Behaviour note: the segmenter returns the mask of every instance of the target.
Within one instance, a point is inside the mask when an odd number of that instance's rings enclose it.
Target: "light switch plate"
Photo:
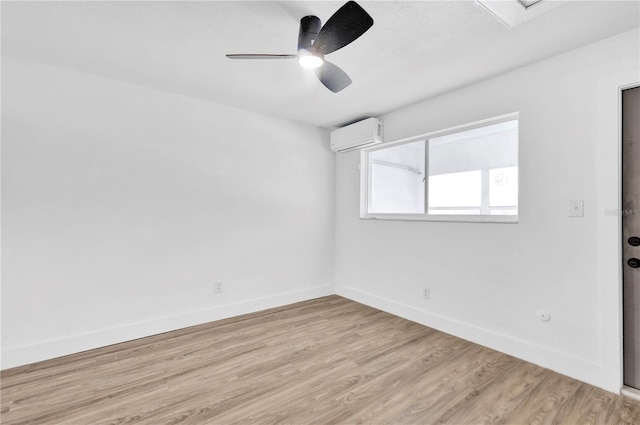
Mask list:
[[[569,217],[583,217],[584,213],[584,205],[583,200],[570,200],[569,203]]]

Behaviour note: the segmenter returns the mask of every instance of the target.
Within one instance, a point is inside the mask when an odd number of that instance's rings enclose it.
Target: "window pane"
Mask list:
[[[507,121],[498,121],[488,124],[472,124],[463,129],[426,140],[418,140],[365,151],[367,168],[363,174],[368,179],[362,187],[365,191],[366,203],[363,218],[370,214],[410,214],[427,219],[427,215],[452,216],[474,215],[479,216],[518,216],[518,119]],[[512,217],[485,221],[496,221],[515,222]],[[480,221],[474,217],[461,221]],[[436,220],[452,220],[443,217]]]
[[[489,170],[489,205],[492,210],[496,207],[517,207],[518,203],[518,167],[503,167]]]
[[[481,180],[481,170],[465,172],[436,175],[429,177],[429,186],[428,197],[429,213],[434,214],[452,214],[461,213],[462,209],[452,207],[468,207],[471,214],[478,214],[481,206],[481,193],[482,189]]]
[[[428,191],[429,214],[448,214],[517,215],[518,183],[518,120],[511,120],[429,139],[429,168]]]
[[[409,214],[424,213],[424,180],[425,158],[425,141],[420,141],[368,152],[369,177],[368,208],[369,213],[394,213]]]

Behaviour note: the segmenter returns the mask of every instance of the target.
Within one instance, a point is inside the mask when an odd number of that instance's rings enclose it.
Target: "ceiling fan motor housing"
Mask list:
[[[321,22],[319,18],[315,16],[306,16],[301,19],[300,23],[300,27],[298,41],[298,52],[302,49],[315,53],[320,53],[314,51],[313,44],[318,35],[322,26]]]

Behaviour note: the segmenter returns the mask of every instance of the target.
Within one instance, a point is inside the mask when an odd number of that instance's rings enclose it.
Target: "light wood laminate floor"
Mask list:
[[[337,296],[331,296],[124,343],[1,372],[1,424],[254,424],[484,424],[640,424],[640,403],[585,384],[534,365]]]

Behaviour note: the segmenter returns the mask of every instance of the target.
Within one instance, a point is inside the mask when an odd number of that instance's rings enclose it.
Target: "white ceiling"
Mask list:
[[[638,27],[640,23],[640,3],[636,1],[573,1],[511,29],[474,1],[359,1],[374,19],[375,25],[358,40],[327,58],[351,75],[354,84],[335,95],[321,85],[311,71],[301,69],[294,60],[244,61],[226,59],[225,53],[295,53],[299,20],[303,15],[314,14],[324,21],[345,2],[272,1],[150,2],[2,2],[2,54],[38,61],[219,103],[241,107],[323,127],[338,126],[366,116],[375,116],[619,33]]]

